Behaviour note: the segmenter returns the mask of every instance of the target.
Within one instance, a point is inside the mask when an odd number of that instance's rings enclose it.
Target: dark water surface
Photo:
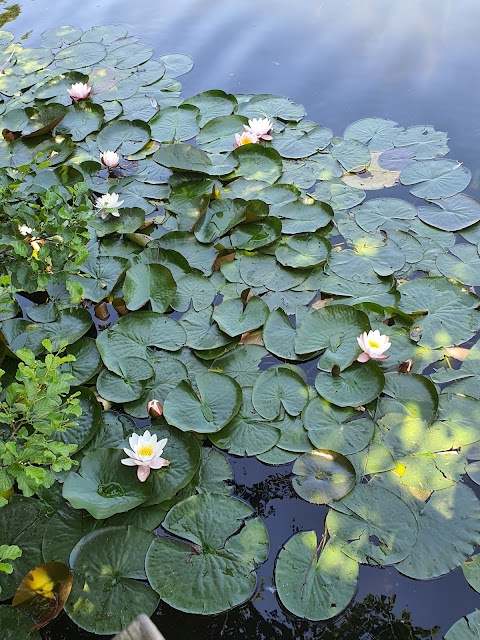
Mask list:
[[[480,84],[478,75],[480,0],[263,0],[222,1],[216,0],[21,0],[18,6],[12,0],[0,0],[0,15],[10,7],[9,15],[20,15],[3,26],[20,37],[30,32],[26,41],[34,46],[43,30],[65,24],[86,28],[100,24],[120,23],[155,49],[157,54],[179,52],[191,54],[196,62],[192,73],[181,78],[184,97],[212,88],[238,93],[272,93],[286,96],[305,105],[309,118],[330,128],[339,136],[351,121],[370,116],[395,120],[403,126],[430,124],[450,134],[451,157],[461,161],[472,170],[473,178],[467,193],[479,198],[480,182]],[[469,587],[460,569],[436,581],[418,582],[403,577],[393,568],[378,569],[361,567],[357,598],[338,620],[328,624],[307,623],[282,611],[273,591],[273,563],[279,547],[296,531],[315,529],[321,536],[326,509],[305,502],[293,495],[288,475],[292,466],[268,467],[254,459],[232,460],[237,485],[235,494],[250,502],[267,524],[271,542],[270,559],[259,569],[259,590],[251,603],[214,618],[186,615],[163,606],[154,619],[168,640],[200,640],[252,638],[264,640],[302,638],[320,640],[408,640],[420,638],[440,638],[456,620],[480,606],[480,596]],[[43,633],[47,640],[84,640],[97,637],[77,630],[65,615]]]

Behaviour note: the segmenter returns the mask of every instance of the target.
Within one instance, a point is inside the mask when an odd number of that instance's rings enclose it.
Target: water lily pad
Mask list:
[[[416,209],[411,203],[394,198],[379,198],[370,200],[363,204],[354,208],[351,212],[359,226],[367,232],[375,231],[379,229],[387,229],[391,230],[408,229],[408,221],[414,219],[417,213]]]
[[[451,487],[435,491],[427,503],[417,502],[418,539],[410,553],[402,562],[397,563],[397,569],[403,574],[416,579],[430,579],[447,573],[460,565],[474,553],[480,531],[480,503],[471,489],[460,482]]]
[[[103,370],[98,377],[97,382],[97,390],[101,397],[108,401],[117,403],[130,402],[139,398],[143,393],[146,385],[146,381],[153,377],[154,371],[152,367],[145,359],[134,357],[129,358],[118,362],[118,367],[121,373],[118,375],[108,370]]]
[[[248,118],[279,118],[286,121],[292,121],[297,122],[301,120],[305,114],[304,106],[291,102],[287,97],[281,97],[269,94],[261,94],[251,97],[247,102],[243,102],[238,105],[236,112],[240,115],[246,116]]]
[[[264,325],[269,313],[268,306],[259,298],[254,296],[247,302],[245,306],[241,299],[226,300],[216,307],[213,313],[212,317],[217,323],[222,331],[228,335],[233,337],[258,328]]]
[[[469,185],[471,178],[471,172],[461,164],[452,160],[443,160],[427,160],[421,161],[409,166],[402,170],[400,177],[401,183],[407,185],[419,185],[411,188],[411,193],[421,198],[432,200],[453,196],[464,190]]]
[[[196,107],[188,105],[183,105],[179,107],[168,107],[162,110],[149,121],[152,139],[161,142],[167,143],[178,142],[191,139],[201,130],[196,122],[199,115],[199,111]]]
[[[239,345],[232,351],[214,360],[210,370],[220,373],[224,373],[238,382],[242,389],[253,386],[259,373],[259,369],[262,358],[268,353],[262,346],[253,344]]]
[[[327,373],[320,372],[317,376],[315,382],[315,386],[319,395],[328,401],[341,407],[351,407],[364,406],[379,396],[383,388],[385,380],[384,376],[378,365],[370,360],[365,363],[355,363],[335,376]]]
[[[335,616],[345,609],[354,596],[357,586],[359,567],[356,561],[344,555],[337,545],[335,539],[331,539],[319,555],[319,545],[315,531],[298,532],[288,540],[278,554],[275,569],[275,582],[280,600],[285,607],[295,615],[310,620],[325,620]]]
[[[184,345],[186,337],[184,329],[174,320],[159,313],[147,311],[139,311],[123,317],[111,328],[102,332],[97,339],[97,347],[107,368],[121,376],[121,370],[119,363],[131,357],[140,357],[147,360],[150,353],[150,346],[171,351],[176,351]]]
[[[331,245],[329,241],[320,234],[297,234],[293,236],[288,236],[278,244],[275,253],[276,258],[282,265],[294,268],[306,268],[320,265],[326,261],[331,250]]]
[[[100,425],[101,419],[101,407],[96,398],[94,393],[89,389],[84,387],[79,387],[74,391],[79,393],[79,405],[82,410],[81,415],[72,420],[77,424],[68,427],[63,431],[57,431],[54,435],[54,439],[67,444],[77,444],[77,451],[83,448],[94,436]]]
[[[150,545],[155,536],[149,532],[134,526],[106,527],[88,534],[76,546],[71,557],[71,563],[76,579],[66,609],[67,614],[81,628],[94,633],[108,635],[120,632],[137,616],[141,613],[151,616],[158,605],[158,596],[145,581],[145,556]]]
[[[470,339],[478,330],[480,325],[474,308],[478,305],[477,299],[457,285],[441,278],[421,278],[407,283],[400,288],[401,298],[398,306],[400,310],[415,316],[415,320],[410,331],[410,335],[420,346],[433,349],[458,345]]]
[[[235,248],[252,251],[271,244],[280,238],[282,229],[282,225],[279,219],[273,216],[269,216],[260,221],[237,226],[230,235],[230,241]]]
[[[257,144],[248,144],[240,147],[233,152],[232,156],[238,161],[238,165],[235,170],[235,177],[243,177],[248,180],[263,181],[271,185],[280,178],[282,171],[282,160],[280,154],[274,149],[270,147],[264,147]]]
[[[126,273],[123,288],[124,297],[127,307],[132,310],[137,310],[149,302],[153,311],[163,313],[168,309],[174,297],[176,290],[176,284],[170,271],[165,267],[159,264],[138,264],[131,267]]]
[[[345,554],[359,562],[375,565],[387,565],[397,563],[406,558],[416,543],[418,526],[415,516],[405,502],[386,489],[370,484],[359,484],[338,503],[340,511],[336,511],[336,502],[327,515],[326,525],[330,534],[337,537],[337,544]]]
[[[476,200],[463,194],[447,197],[443,197],[431,205],[418,208],[418,217],[425,223],[438,229],[446,231],[457,231],[463,229],[477,223],[480,219],[480,203]]]
[[[55,129],[57,133],[62,133],[71,135],[73,141],[78,142],[85,139],[88,135],[100,129],[102,125],[104,116],[104,111],[101,106],[88,101],[79,101],[69,107],[65,115]]]
[[[30,631],[34,623],[33,619],[30,614],[15,607],[4,605],[0,607],[0,625],[4,634],[4,640],[42,640],[38,631],[31,633]]]
[[[316,447],[328,449],[347,455],[363,450],[371,441],[374,431],[374,422],[368,418],[357,418],[358,412],[352,408],[341,408],[330,403],[318,396],[309,401],[303,412],[302,416],[309,438]]]
[[[365,200],[366,194],[364,190],[350,186],[339,180],[329,180],[318,183],[312,195],[318,202],[327,203],[336,211],[353,208]]]
[[[96,519],[102,519],[107,518],[117,513],[122,513],[140,505],[150,497],[153,480],[149,479],[145,482],[140,482],[132,468],[122,465],[120,460],[126,456],[122,450],[104,448],[88,454],[83,458],[79,471],[69,473],[63,487],[63,496],[74,509],[84,509]]]
[[[446,155],[449,151],[447,143],[448,139],[448,135],[443,132],[437,131],[431,126],[427,125],[412,126],[404,131],[398,132],[395,141],[395,146],[402,148],[405,147],[409,150],[413,151],[416,160],[426,160]]]
[[[399,130],[395,121],[378,118],[364,118],[349,125],[345,130],[343,135],[345,139],[352,139],[367,145],[371,152],[384,151],[393,148],[395,145]]]
[[[254,592],[256,584],[255,568],[267,558],[269,543],[265,527],[259,518],[244,520],[252,515],[253,510],[243,502],[224,495],[207,493],[190,497],[172,508],[162,524],[168,532],[182,538],[188,542],[165,537],[155,539],[147,553],[146,568],[149,581],[163,600],[178,610],[205,615],[209,615],[225,611],[247,600]]]
[[[61,50],[56,54],[55,59],[57,64],[61,69],[74,70],[89,67],[103,60],[107,56],[107,51],[104,45],[98,42],[79,42],[72,45]]]
[[[475,591],[480,592],[480,556],[477,554],[470,560],[465,561],[462,565],[462,570],[466,579],[469,584]]]
[[[300,200],[286,204],[276,211],[278,217],[282,223],[282,233],[287,234],[295,234],[309,232],[314,232],[328,225],[333,217],[333,211],[328,204],[321,202],[310,204],[306,204]]]
[[[238,384],[228,376],[211,372],[197,375],[196,382],[198,389],[198,395],[186,381],[183,381],[167,395],[164,405],[164,416],[168,423],[175,426],[183,431],[194,431],[204,433],[210,433],[218,431],[228,423],[239,411],[242,400],[241,390]]]
[[[216,349],[232,342],[232,338],[221,331],[213,321],[213,307],[208,307],[199,311],[191,309],[182,317],[180,324],[186,332],[186,345],[194,349],[205,350]]]
[[[265,421],[255,410],[251,401],[251,390],[246,388],[243,392],[243,399],[241,409],[237,414],[225,427],[215,434],[210,435],[210,439],[216,447],[227,450],[229,454],[241,456],[252,456],[264,453],[276,445],[280,438],[280,432],[272,422]]]
[[[206,151],[215,153],[228,152],[232,150],[235,139],[235,133],[240,133],[247,123],[247,119],[236,115],[223,115],[211,119],[203,126],[196,138],[197,142],[202,149]],[[203,110],[200,117],[200,123],[204,118],[208,118],[209,110],[204,114]],[[231,105],[229,101],[226,102]],[[227,103],[225,107],[227,110]]]
[[[150,129],[148,125],[140,120],[135,120],[131,121],[125,120],[117,120],[110,123],[100,131],[97,137],[97,146],[101,152],[108,150],[115,151],[122,155],[129,155],[135,153],[144,147],[150,138]]]
[[[208,205],[206,210],[195,225],[194,233],[198,241],[207,244],[213,242],[245,219],[246,215],[247,206],[246,202],[240,199],[214,199]]]
[[[480,612],[477,610],[462,618],[453,625],[448,631],[445,636],[445,640],[475,640],[480,638]]]
[[[323,449],[318,449],[306,453],[298,458],[294,463],[292,471],[296,476],[292,481],[293,488],[300,497],[309,502],[316,504],[326,504],[332,501],[341,499],[352,490],[356,482],[356,474],[352,463],[344,456],[334,451]]]
[[[252,401],[255,409],[264,419],[273,420],[278,417],[283,409],[292,416],[299,415],[303,409],[308,400],[308,388],[299,375],[286,367],[273,367],[261,373],[257,379],[253,388]]]
[[[295,351],[300,354],[312,353],[316,351],[325,350],[318,365],[323,371],[331,371],[332,367],[336,365],[343,369],[349,367],[356,359],[361,352],[357,339],[359,335],[370,330],[370,323],[367,316],[362,312],[350,306],[336,304],[312,312],[306,315],[300,323],[295,340]]]

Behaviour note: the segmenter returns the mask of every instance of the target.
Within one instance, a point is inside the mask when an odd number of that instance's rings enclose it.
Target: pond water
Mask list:
[[[480,187],[480,164],[477,157],[480,138],[480,84],[477,80],[478,71],[480,4],[475,0],[406,0],[390,3],[379,0],[319,0],[222,2],[211,0],[178,0],[164,4],[150,0],[83,0],[77,4],[66,0],[22,0],[18,5],[0,0],[0,8],[14,18],[3,26],[34,45],[43,30],[64,24],[87,28],[93,25],[118,23],[155,48],[157,54],[180,52],[190,54],[195,60],[194,70],[182,79],[184,97],[212,88],[237,93],[269,93],[287,96],[305,106],[309,119],[327,126],[339,135],[350,122],[371,116],[395,120],[405,127],[419,123],[432,124],[438,130],[450,132],[450,157],[461,161],[472,170],[473,179],[466,193],[478,198]],[[259,570],[258,593],[249,604],[212,619],[182,614],[164,605],[153,618],[168,640],[254,637],[259,638],[340,638],[344,640],[400,640],[441,637],[456,620],[477,608],[480,596],[467,585],[460,568],[437,581],[421,582],[402,577],[394,568],[378,569],[362,566],[357,597],[339,619],[328,624],[302,622],[282,610],[272,589],[275,552],[294,532],[313,529],[321,536],[326,509],[305,502],[293,493],[288,475],[290,466],[270,468],[254,459],[242,460],[231,458],[238,486],[233,495],[246,499],[266,522],[271,542],[270,558]],[[42,634],[47,640],[84,640],[98,636],[78,631],[65,615]],[[388,193],[396,197],[395,188]]]

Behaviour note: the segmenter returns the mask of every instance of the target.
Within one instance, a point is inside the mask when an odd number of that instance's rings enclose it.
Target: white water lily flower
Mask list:
[[[383,355],[386,350],[390,348],[391,344],[390,339],[387,335],[380,334],[379,330],[374,331],[370,330],[367,335],[366,331],[357,338],[357,341],[363,353],[358,356],[357,361],[360,362],[367,362],[369,359],[380,360],[388,359],[389,355]]]
[[[129,441],[131,449],[124,448],[124,452],[130,457],[121,460],[121,463],[127,466],[138,466],[137,472],[137,476],[140,481],[145,482],[149,476],[152,469],[158,469],[167,466],[171,463],[161,456],[169,438],[165,438],[157,442],[157,438],[156,434],[151,434],[147,429],[142,436],[135,433],[130,436]]]
[[[73,83],[67,91],[73,100],[75,101],[87,99],[90,95],[92,87],[86,83]]]
[[[100,154],[101,162],[109,169],[116,168],[119,164],[119,160],[120,160],[119,156],[116,152],[112,151],[106,151]]]
[[[255,135],[259,139],[268,140],[272,140],[271,132],[273,127],[273,123],[267,118],[254,118],[249,120],[248,124],[245,128],[246,131]]]
[[[33,229],[26,225],[19,225],[18,228],[19,233],[24,236],[31,235],[33,231]]]
[[[249,131],[244,130],[241,134],[236,133],[235,136],[236,142],[235,140],[234,147],[237,148],[247,144],[258,143],[258,137],[253,133]]]
[[[111,194],[106,194],[98,198],[95,204],[96,208],[102,211],[101,215],[103,219],[107,217],[110,214],[116,217],[120,216],[118,209],[123,203],[125,201],[119,199],[119,195],[115,193],[109,193]]]

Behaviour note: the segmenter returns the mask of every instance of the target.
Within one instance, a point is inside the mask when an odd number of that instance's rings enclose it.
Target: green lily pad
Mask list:
[[[403,229],[408,230],[409,221],[415,218],[417,214],[417,210],[411,203],[395,198],[380,198],[370,200],[354,208],[351,212],[357,224],[366,232],[371,232],[380,229],[396,230]]]
[[[275,183],[280,177],[282,173],[282,159],[278,151],[270,147],[264,147],[258,144],[244,145],[233,151],[232,156],[238,161],[238,165],[235,169],[234,177],[243,177],[248,180],[262,181],[271,184]]]
[[[75,378],[70,382],[71,386],[75,386],[82,385],[89,381],[92,377],[98,373],[102,365],[100,355],[96,346],[95,342],[92,338],[84,337],[66,349],[66,353],[74,356],[76,361],[65,363],[61,366],[61,370],[71,375]]]
[[[296,476],[292,481],[293,488],[298,495],[305,500],[314,504],[325,504],[342,498],[354,488],[356,481],[356,472],[351,462],[344,456],[334,451],[323,449],[317,449],[304,454],[295,461],[292,471]]]
[[[328,225],[333,217],[333,211],[329,204],[321,202],[310,204],[306,204],[298,199],[298,201],[287,203],[275,212],[282,223],[282,233],[287,234],[309,233],[314,232]]]
[[[0,520],[0,538],[3,544],[20,546],[23,555],[13,562],[13,573],[0,572],[0,600],[6,600],[12,597],[21,581],[28,572],[43,561],[40,543],[46,524],[43,511],[40,506],[41,502],[21,496],[13,496],[6,505],[2,507],[2,516]]]
[[[168,309],[175,295],[176,289],[176,283],[171,273],[166,267],[159,264],[136,264],[129,269],[126,273],[123,288],[124,299],[127,307],[131,310],[137,310],[149,302],[153,311],[163,313]]]
[[[237,226],[230,235],[230,241],[235,248],[252,251],[271,244],[280,238],[282,227],[281,222],[277,217],[269,216],[260,221]]]
[[[69,107],[66,114],[56,128],[56,132],[71,135],[73,141],[78,142],[85,139],[88,135],[96,131],[99,131],[102,125],[104,116],[104,111],[101,106],[88,101],[79,101]]]
[[[211,366],[212,371],[220,373],[224,373],[235,380],[243,389],[246,387],[253,387],[259,373],[259,369],[261,361],[268,353],[262,346],[253,344],[239,345],[232,351],[214,360]]]
[[[196,122],[199,115],[199,111],[196,107],[188,105],[183,105],[179,107],[168,107],[162,110],[149,121],[152,139],[162,143],[167,143],[178,142],[191,139],[201,130]]]
[[[284,266],[295,268],[304,268],[316,266],[322,264],[326,261],[331,250],[331,245],[329,241],[320,234],[295,234],[297,235],[285,237],[277,246],[275,253],[277,260]]]
[[[115,151],[122,155],[128,155],[133,154],[143,148],[150,139],[150,129],[148,125],[140,120],[126,121],[128,120],[117,120],[112,122],[102,129],[97,137],[97,146],[101,152],[108,150]]]
[[[103,60],[107,56],[107,51],[104,45],[98,42],[89,43],[85,42],[79,42],[60,50],[55,56],[55,60],[57,64],[61,69],[74,70],[89,67]]]
[[[462,618],[453,625],[448,631],[445,636],[445,640],[477,640],[480,636],[480,612],[477,610]]]
[[[278,417],[283,409],[292,416],[296,416],[300,414],[308,400],[308,387],[297,373],[286,367],[273,367],[261,373],[258,377],[253,388],[252,401],[255,410],[264,418],[268,420],[273,420]]]
[[[108,401],[117,403],[130,402],[137,399],[142,395],[146,385],[146,381],[153,377],[154,371],[151,365],[144,359],[135,357],[131,357],[123,361],[118,361],[118,367],[121,373],[118,375],[108,370],[103,370],[98,377],[97,382],[97,390],[101,397]]]
[[[471,174],[469,170],[461,164],[452,160],[424,160],[413,164],[403,169],[400,175],[400,179],[403,185],[419,185],[413,187],[410,192],[418,197],[430,200],[434,200],[454,196],[464,190],[470,182],[471,178]]]
[[[109,369],[118,375],[122,375],[119,363],[131,357],[139,357],[148,361],[151,352],[150,346],[169,351],[176,351],[185,344],[186,336],[184,329],[173,319],[152,311],[138,311],[123,317],[111,328],[100,333],[97,339],[97,347],[104,363]]]
[[[346,184],[340,180],[327,180],[316,185],[312,195],[317,201],[328,204],[336,211],[350,209],[364,201],[366,196],[365,191],[353,187]]]
[[[235,133],[240,133],[247,122],[245,118],[234,115],[223,115],[210,119],[202,128],[196,138],[197,142],[202,149],[208,152],[218,153],[232,151],[235,140]],[[200,117],[200,122],[209,115],[210,111],[208,109],[204,114],[203,110]],[[229,101],[226,102],[231,105]]]
[[[68,444],[77,444],[77,451],[83,448],[94,436],[100,425],[102,412],[101,407],[94,394],[90,389],[83,387],[79,387],[75,390],[79,395],[79,405],[82,410],[82,414],[74,419],[76,425],[67,427],[64,431],[57,431],[54,435],[55,440]]]
[[[140,482],[132,468],[122,465],[120,460],[126,456],[122,450],[104,448],[88,454],[83,458],[79,471],[69,473],[63,487],[63,496],[74,509],[84,509],[96,519],[105,519],[117,513],[122,513],[138,506],[148,499],[152,491],[153,480],[149,479],[145,482]]]
[[[477,223],[480,219],[480,203],[474,199],[463,194],[447,197],[443,197],[431,205],[418,208],[418,217],[425,223],[431,226],[444,231],[457,231],[463,229]]]
[[[312,621],[326,620],[335,616],[345,609],[354,596],[357,586],[359,567],[357,562],[344,554],[337,545],[335,539],[331,539],[319,555],[319,545],[315,531],[298,532],[288,540],[278,554],[275,569],[275,582],[280,600],[285,607],[295,615]]]
[[[377,118],[364,118],[349,125],[345,130],[343,135],[345,139],[355,140],[367,146],[371,152],[377,152],[391,149],[397,144],[396,141],[400,130],[397,127],[398,123],[394,121]]]
[[[210,372],[195,376],[198,389],[198,395],[186,381],[182,381],[178,386],[169,393],[165,400],[164,407],[164,416],[168,423],[184,431],[194,431],[202,433],[211,433],[219,431],[238,413],[242,400],[241,390],[238,384],[226,375]]]
[[[420,346],[432,349],[457,345],[469,340],[478,330],[480,326],[475,309],[478,304],[476,297],[466,291],[460,286],[440,278],[421,278],[407,283],[400,288],[401,298],[398,307],[403,312],[414,315],[414,321],[409,334]]]
[[[347,455],[363,450],[371,441],[374,431],[374,424],[372,420],[367,418],[356,419],[359,413],[353,408],[342,408],[331,404],[322,398],[317,397],[310,400],[304,410],[302,416],[309,438],[316,447],[329,449]]]
[[[149,582],[159,594],[162,600],[179,610],[204,615],[209,615],[225,611],[246,601],[254,592],[256,585],[255,568],[267,558],[269,543],[265,527],[259,517],[245,521],[253,512],[252,508],[240,501],[225,495],[208,493],[194,496],[174,506],[165,518],[163,526],[169,533],[183,538],[186,542],[166,537],[156,538],[150,547],[146,560],[146,569]]]
[[[370,360],[365,363],[355,363],[348,368],[342,371],[336,376],[321,372],[317,376],[315,382],[315,386],[319,395],[328,401],[341,407],[351,407],[364,406],[379,396],[383,389],[385,380],[384,375],[378,365]]]
[[[463,243],[451,248],[449,253],[439,255],[436,261],[437,269],[444,275],[463,284],[475,286],[480,286],[480,257],[478,253],[477,247]]]
[[[477,554],[470,560],[465,561],[462,565],[462,570],[466,579],[469,584],[475,591],[480,592],[480,556]]]
[[[251,401],[251,390],[246,388],[243,392],[243,399],[241,408],[235,417],[222,429],[218,432],[209,436],[213,444],[219,448],[227,450],[229,454],[241,456],[253,456],[264,453],[276,445],[280,438],[280,432],[272,422],[266,421],[256,412]]]
[[[217,323],[222,331],[228,335],[233,337],[258,328],[264,325],[268,317],[269,313],[268,307],[262,299],[254,296],[244,305],[241,299],[226,300],[216,307],[213,313],[212,317]]]
[[[460,565],[473,554],[480,532],[480,504],[471,488],[456,482],[455,486],[435,491],[427,503],[417,502],[418,539],[410,553],[402,562],[398,562],[396,566],[400,573],[413,578],[426,580],[446,574]]]
[[[5,606],[0,606],[0,625],[4,634],[3,640],[42,640],[38,631],[31,633],[30,630],[35,623],[30,614],[16,607],[3,605]]]
[[[141,613],[151,616],[158,605],[158,596],[145,581],[145,556],[149,547],[155,536],[149,532],[134,526],[121,526],[119,527],[107,527],[87,534],[78,544],[72,553],[71,560],[72,570],[77,577],[65,609],[69,617],[81,628],[97,634],[109,635],[120,632],[136,617]]]
[[[398,563],[409,555],[417,540],[417,522],[415,516],[405,502],[386,489],[370,484],[359,484],[338,503],[340,511],[336,511],[337,502],[327,515],[326,525],[330,534],[337,537],[337,544],[345,554],[359,562],[382,566]]]

